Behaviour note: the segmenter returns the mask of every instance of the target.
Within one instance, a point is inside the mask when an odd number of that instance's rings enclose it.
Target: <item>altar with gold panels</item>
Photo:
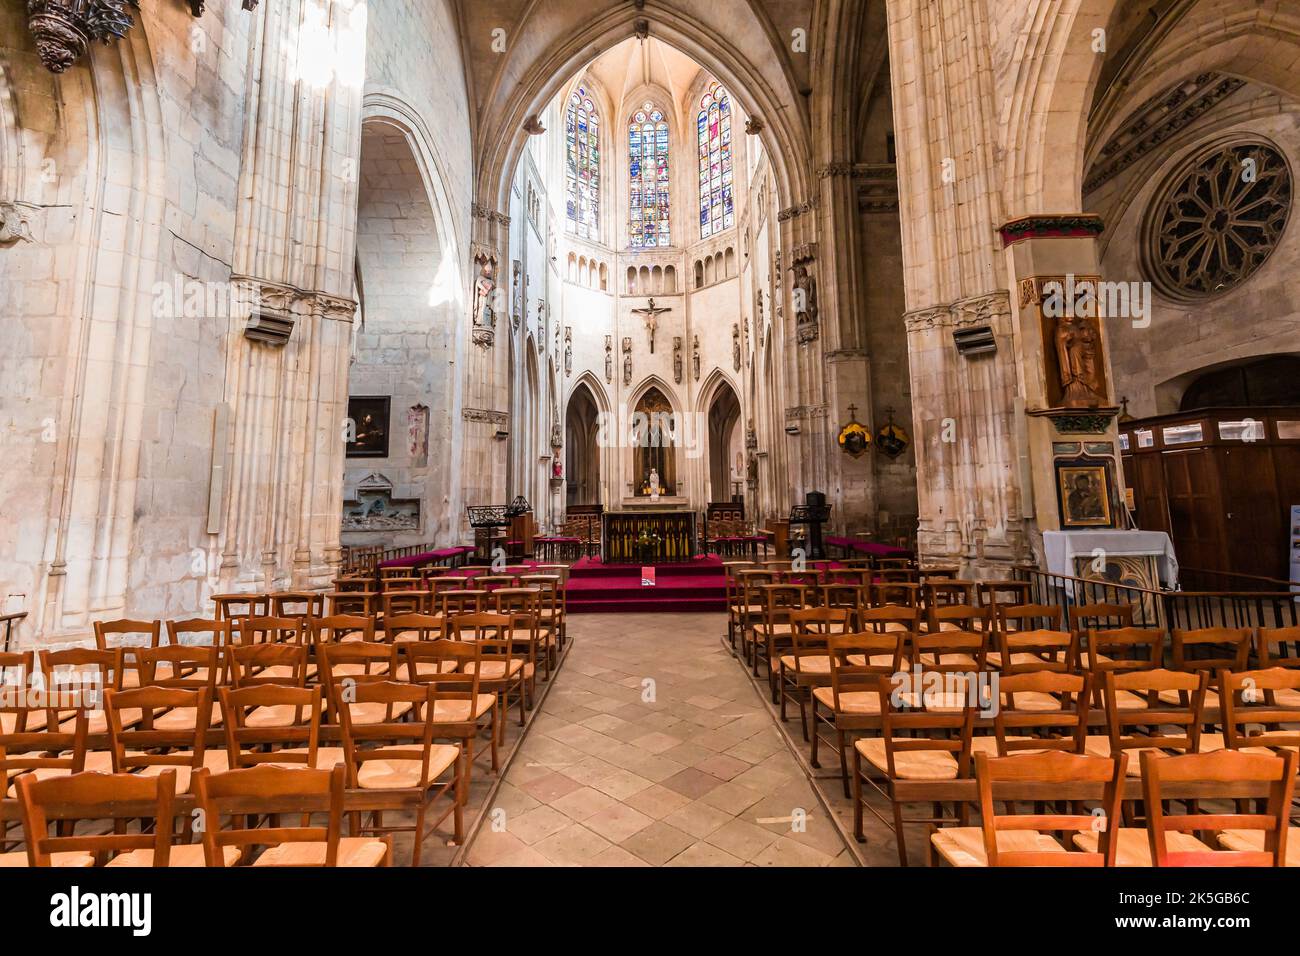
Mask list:
[[[694,511],[641,508],[636,510],[607,512],[603,515],[602,540],[602,557],[605,562],[649,565],[690,561],[697,552],[697,517]]]

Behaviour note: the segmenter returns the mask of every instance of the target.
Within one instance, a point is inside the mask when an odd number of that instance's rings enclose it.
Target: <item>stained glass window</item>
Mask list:
[[[669,182],[669,126],[663,113],[647,101],[632,117],[628,127],[630,171],[630,239],[632,248],[668,247],[671,243]]]
[[[699,164],[699,185],[701,238],[707,238],[735,225],[732,158],[732,115],[728,93],[715,82],[702,98],[697,119],[697,133]]]
[[[599,119],[594,103],[584,88],[580,87],[570,97],[566,115],[566,208],[568,229],[581,238],[598,239],[600,174]]]

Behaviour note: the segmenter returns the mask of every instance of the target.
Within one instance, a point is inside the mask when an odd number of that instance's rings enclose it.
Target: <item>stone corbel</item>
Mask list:
[[[13,245],[20,241],[34,242],[29,212],[32,207],[26,205],[13,202],[0,202],[0,247],[5,247]]]

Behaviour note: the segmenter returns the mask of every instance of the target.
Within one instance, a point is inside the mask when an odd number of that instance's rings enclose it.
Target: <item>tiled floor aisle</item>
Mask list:
[[[489,816],[466,854],[468,865],[583,865],[594,866],[725,865],[796,866],[855,865],[744,673],[718,640],[726,624],[722,614],[576,615],[569,620],[574,647],[506,775]]]

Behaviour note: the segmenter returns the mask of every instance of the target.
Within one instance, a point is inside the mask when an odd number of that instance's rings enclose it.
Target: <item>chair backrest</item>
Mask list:
[[[477,613],[481,611],[488,599],[488,592],[484,590],[467,588],[439,590],[435,596],[438,603],[438,613],[446,618],[456,615]]]
[[[344,701],[355,696],[358,685],[380,681],[390,680],[397,667],[397,646],[387,643],[365,642],[347,642],[320,646],[319,655],[324,687],[332,721],[336,722]]]
[[[383,681],[358,685],[352,698],[340,703],[340,721],[348,769],[350,785],[355,786],[362,766],[369,761],[411,761],[421,763],[420,781],[428,781],[431,752],[437,729],[435,713],[440,688],[434,683],[418,684],[394,681]],[[353,707],[381,704],[387,716],[383,721],[356,722],[353,718]],[[403,704],[410,706],[400,719],[393,716]]]
[[[1125,672],[1107,671],[1102,674],[1108,733],[1113,754],[1125,749],[1156,747],[1190,753],[1198,751],[1208,672],[1192,673],[1161,669]],[[1121,707],[1119,695],[1122,691],[1142,697],[1143,707]],[[1179,695],[1179,703],[1173,703],[1160,699],[1160,693]],[[1170,728],[1182,728],[1182,734],[1166,734]],[[1138,728],[1142,732],[1134,734],[1128,732],[1130,728]]]
[[[1081,632],[1094,629],[1101,630],[1117,628],[1132,627],[1134,623],[1135,606],[1131,604],[1117,604],[1096,603],[1070,606],[1068,616],[1069,629]]]
[[[840,696],[846,693],[877,693],[880,679],[898,673],[902,668],[902,657],[908,632],[898,631],[880,633],[870,631],[841,635],[831,635],[827,640],[827,652],[830,659],[831,686],[836,711],[842,710]]]
[[[1000,631],[1041,630],[1064,630],[1064,614],[1062,608],[1058,605],[1027,604],[1015,605],[1000,604],[995,606],[994,617]]]
[[[409,573],[402,576],[393,575],[381,578],[380,583],[382,594],[406,591],[419,590],[423,589],[423,578],[417,573]]]
[[[1300,748],[1300,706],[1277,701],[1277,691],[1300,693],[1300,669],[1272,667],[1262,670],[1239,672],[1221,671],[1219,677],[1221,715],[1226,745],[1233,750],[1248,746]]]
[[[789,620],[795,635],[821,635],[824,643],[825,636],[832,634],[844,634],[850,631],[853,620],[854,610],[846,607],[814,607],[791,611]]]
[[[169,643],[175,645],[207,645],[223,647],[232,642],[232,621],[228,619],[213,619],[193,618],[179,621],[168,620],[166,625]]]
[[[263,616],[268,613],[269,605],[269,599],[264,593],[242,593],[216,594],[211,596],[219,619],[230,620],[239,616]]]
[[[140,671],[140,685],[187,689],[208,689],[215,701],[215,688],[224,676],[223,650],[220,646],[202,645],[170,645],[138,652]]]
[[[439,615],[425,614],[402,614],[384,618],[384,624],[386,640],[394,642],[400,640],[428,641],[442,635],[444,629],[445,619]],[[363,638],[363,640],[370,640],[373,638]]]
[[[455,616],[450,619],[450,636],[456,640],[486,640],[503,641],[508,639],[514,622],[510,615],[491,612],[481,612]]]
[[[476,700],[479,693],[482,653],[483,649],[477,641],[437,640],[409,642],[400,646],[405,668],[406,680],[412,683],[434,683],[440,688],[439,699],[447,700],[460,699]]]
[[[914,666],[927,670],[954,673],[985,670],[990,635],[986,632],[974,630],[936,630],[923,632],[913,632],[910,637],[910,658]]]
[[[292,644],[261,643],[257,644],[236,644],[227,649],[227,657],[232,685],[237,688],[273,684],[301,687],[305,686],[309,647],[304,645]]]
[[[1231,628],[1214,627],[1190,630],[1176,629],[1171,632],[1171,667],[1176,670],[1199,671],[1217,671],[1223,669],[1241,671],[1247,669],[1253,634],[1251,628]]]
[[[113,768],[116,773],[125,773],[149,766],[202,767],[214,693],[208,686],[195,689],[149,686],[119,691],[106,690],[105,701]],[[162,709],[194,711],[192,726],[158,730],[152,719],[155,712]],[[123,719],[123,714],[144,714],[139,724],[133,724]]]
[[[758,602],[761,607],[763,620],[769,626],[788,623],[791,612],[806,607],[807,587],[795,584],[778,583],[761,586],[758,592]]]
[[[992,618],[992,608],[966,604],[960,605],[931,606],[928,610],[929,628],[933,631],[941,631],[944,624],[950,624],[961,630],[978,630],[977,625],[982,625],[983,631],[989,631]]]
[[[382,594],[381,604],[383,616],[385,620],[393,616],[412,613],[428,613],[432,605],[433,596],[431,591],[413,589],[386,591]]]
[[[275,684],[267,684],[241,688],[219,688],[229,765],[233,768],[264,763],[299,763],[309,767],[315,764],[319,740],[322,694],[321,687],[297,687]],[[277,718],[249,723],[249,716],[264,707]],[[302,750],[297,754],[282,753],[286,749]],[[275,747],[274,751],[266,752],[265,747]]]
[[[282,591],[269,594],[270,607],[269,612],[271,616],[285,618],[310,618],[322,616],[325,610],[324,592],[308,591]]]
[[[829,580],[819,588],[818,603],[825,608],[845,608],[855,612],[860,608],[865,608],[870,606],[871,585],[853,581]]]
[[[1142,753],[1142,779],[1147,815],[1147,827],[1153,865],[1157,867],[1184,866],[1254,866],[1277,867],[1285,865],[1290,809],[1296,777],[1296,754],[1288,750],[1277,756],[1226,750],[1211,753],[1164,756]],[[1189,813],[1170,816],[1164,802],[1176,797],[1179,784],[1221,784],[1224,798],[1252,796],[1259,785],[1267,785],[1268,795],[1263,813]],[[1222,831],[1226,830],[1262,832],[1264,846],[1259,850],[1169,851],[1167,832]]]
[[[927,606],[933,608],[951,605],[973,605],[975,600],[974,594],[976,587],[975,582],[964,580],[933,580],[922,583],[922,593]]]
[[[345,772],[341,765],[329,770],[259,766],[214,774],[203,768],[195,773],[194,784],[198,805],[204,812],[206,823],[202,833],[206,862],[209,867],[224,867],[223,847],[238,847],[246,860],[253,847],[305,842],[325,844],[324,866],[337,866],[342,819]],[[263,814],[292,816],[299,813],[304,815],[303,826],[256,826],[252,824]],[[325,827],[306,825],[306,814],[311,811],[326,812],[329,819]],[[229,825],[221,826],[223,818],[229,820]]]
[[[499,613],[536,615],[540,613],[541,601],[541,593],[539,589],[523,587],[504,587],[491,592],[490,596],[495,611]]]
[[[981,606],[1019,605],[1031,603],[1033,587],[1030,582],[1014,580],[979,581],[977,588],[978,601]]]
[[[36,669],[34,656],[31,651],[5,653],[2,658],[6,679],[0,701],[0,780],[6,794],[15,774],[38,769],[54,769],[70,773],[80,772],[84,766],[87,743],[89,712],[99,709],[104,686],[95,679],[85,680],[66,678],[64,683],[54,684],[46,659],[55,652],[42,651],[40,668]],[[116,658],[120,651],[103,652]]]
[[[138,649],[156,647],[161,643],[162,622],[158,620],[151,621],[123,619],[111,621],[95,621],[93,625],[96,645],[100,651],[116,648],[122,648],[122,667],[129,671],[138,671],[138,666],[136,653]]]
[[[354,634],[359,635],[359,640],[372,643],[375,639],[375,619],[369,616],[355,615],[329,615],[310,619],[309,624],[312,644],[317,648],[341,642],[344,638]]]
[[[1259,627],[1257,635],[1257,654],[1261,668],[1274,667],[1300,668],[1300,626],[1272,628]]]
[[[965,675],[952,675],[951,680],[929,681],[911,671],[900,671],[892,675],[878,677],[877,685],[880,702],[882,735],[885,745],[888,776],[897,777],[896,756],[901,753],[922,751],[943,752],[952,755],[957,765],[957,776],[962,779],[970,776],[971,738],[977,706]]]
[[[152,850],[154,867],[168,866],[173,829],[173,811],[176,771],[166,770],[155,776],[125,774],[77,773],[40,780],[31,775],[19,777],[17,786],[29,863],[32,867],[51,867],[53,853],[105,854],[141,849]],[[153,818],[152,831],[127,832],[125,826],[114,826],[111,833],[75,834],[75,820],[112,820],[117,824],[139,818]],[[60,822],[51,836],[51,821]]]
[[[377,612],[380,593],[369,590],[332,591],[325,595],[326,605],[326,612],[330,615],[350,615],[371,616]]]
[[[1091,629],[1087,633],[1086,652],[1084,656],[1084,666],[1095,674],[1108,671],[1151,670],[1161,667],[1163,662],[1165,632],[1161,629],[1124,627],[1104,630]]]
[[[1086,675],[1062,673],[1053,669],[999,676],[997,687],[1000,702],[993,719],[999,757],[1022,751],[1055,750],[1083,754],[1088,728],[1090,678]],[[1049,696],[1057,702],[1056,707],[1044,706]]]
[[[874,585],[872,589],[872,603],[876,606],[898,605],[916,608],[921,607],[921,590],[919,584],[912,582],[891,582],[883,581]]]
[[[988,864],[992,867],[1016,866],[1097,867],[1114,865],[1118,841],[1121,801],[1128,757],[1122,754],[1110,758],[1052,751],[992,757],[983,752],[975,754],[975,769],[981,809],[981,827]],[[1092,852],[1075,850],[1000,850],[998,844],[998,833],[1024,831],[1073,833],[1099,830],[1098,849]],[[1073,801],[1098,800],[1103,813],[997,813],[997,803],[1040,802],[1046,788],[1069,785]]]

